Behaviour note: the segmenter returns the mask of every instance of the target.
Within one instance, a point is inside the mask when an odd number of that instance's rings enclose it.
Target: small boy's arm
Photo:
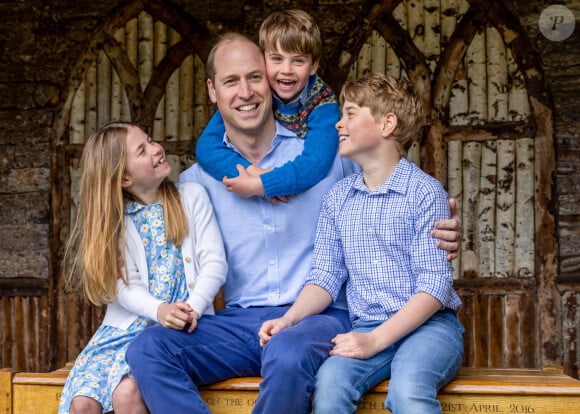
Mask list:
[[[308,131],[305,138],[303,152],[293,160],[264,174],[260,175],[264,189],[265,197],[271,197],[284,196],[301,193],[317,183],[327,175],[334,161],[338,147],[338,136],[335,126],[339,119],[340,114],[338,104],[333,102],[320,105],[313,109],[307,118]]]
[[[236,167],[238,163],[245,167],[249,166],[250,162],[232,149],[225,145],[223,138],[225,131],[224,123],[219,110],[216,110],[200,136],[196,145],[196,160],[207,173],[220,182],[225,176],[230,177],[236,177],[238,174]]]

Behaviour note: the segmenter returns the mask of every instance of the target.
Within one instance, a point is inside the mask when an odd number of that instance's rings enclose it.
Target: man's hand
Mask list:
[[[269,320],[263,323],[258,333],[260,340],[260,346],[263,347],[267,344],[274,335],[283,330],[293,325],[291,321],[284,317],[275,319]]]
[[[193,324],[194,320],[193,314],[197,315],[197,313],[191,308],[189,304],[182,302],[175,302],[170,304],[165,302],[160,304],[157,311],[157,317],[158,321],[162,326],[179,330],[181,330],[188,324]],[[195,323],[192,330],[191,326],[188,330],[190,332],[194,330],[197,323],[197,319],[195,319]]]
[[[291,199],[296,197],[295,193],[294,195],[284,196],[273,196],[269,198],[271,202],[275,205],[279,205],[281,203],[288,203],[290,200]]]
[[[434,238],[439,239],[436,244],[438,248],[448,251],[447,259],[450,261],[457,258],[460,245],[463,235],[463,231],[461,219],[457,211],[456,199],[450,199],[449,201],[451,212],[451,218],[446,220],[440,220],[435,223],[435,229],[431,230],[430,235]]]

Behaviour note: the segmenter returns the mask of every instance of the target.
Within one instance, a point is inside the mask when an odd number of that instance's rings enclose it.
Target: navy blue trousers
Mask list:
[[[298,324],[275,335],[263,350],[259,344],[258,331],[264,321],[282,316],[289,309],[285,307],[234,308],[223,310],[214,315],[205,315],[200,319],[194,332],[180,331],[159,326],[148,328],[133,341],[127,350],[127,360],[136,379],[144,401],[152,414],[165,413],[177,414],[210,413],[208,406],[199,395],[198,387],[231,378],[246,376],[261,376],[260,393],[252,413],[279,413],[306,414],[311,412],[311,397],[317,370],[327,357],[332,346],[331,339],[351,328],[347,310],[328,308],[323,314],[307,317]]]

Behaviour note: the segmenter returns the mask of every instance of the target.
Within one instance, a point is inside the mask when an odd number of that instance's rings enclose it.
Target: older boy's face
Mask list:
[[[308,84],[309,77],[315,74],[318,68],[318,62],[313,62],[311,57],[297,53],[284,51],[279,46],[274,50],[265,50],[266,68],[269,84],[279,98],[284,102],[289,102],[298,96]]]
[[[216,71],[213,81],[208,79],[208,90],[211,101],[217,104],[229,135],[234,134],[236,130],[246,134],[258,132],[272,114],[272,95],[266,76],[265,64],[263,55],[257,46],[250,41],[242,40],[234,40],[221,45],[215,55],[215,65]]]
[[[352,101],[345,100],[341,109],[341,117],[335,126],[338,132],[339,138],[339,155],[358,161],[360,156],[373,151],[383,140],[383,133],[384,129],[381,121],[377,121],[371,112],[369,107],[361,107]]]

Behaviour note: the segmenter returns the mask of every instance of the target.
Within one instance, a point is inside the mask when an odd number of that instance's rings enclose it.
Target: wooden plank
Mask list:
[[[12,369],[4,368],[0,370],[0,413],[5,414],[12,414],[12,379],[14,373]]]
[[[443,412],[472,413],[558,413],[580,412],[580,382],[562,373],[561,369],[553,369],[469,368],[464,366],[454,381],[441,390],[438,397],[442,405]],[[38,412],[40,406],[45,413],[56,413],[61,391],[69,371],[70,365],[50,373],[20,373],[14,374],[9,370],[0,370],[0,384],[3,389],[13,389],[13,408],[5,395],[0,398],[1,413],[18,414]],[[254,405],[259,391],[260,378],[253,377],[232,379],[204,387],[201,391],[202,396],[214,414],[236,414],[249,413]],[[364,396],[357,413],[362,414],[367,413],[388,412],[382,407],[388,390],[388,381],[384,381]]]

